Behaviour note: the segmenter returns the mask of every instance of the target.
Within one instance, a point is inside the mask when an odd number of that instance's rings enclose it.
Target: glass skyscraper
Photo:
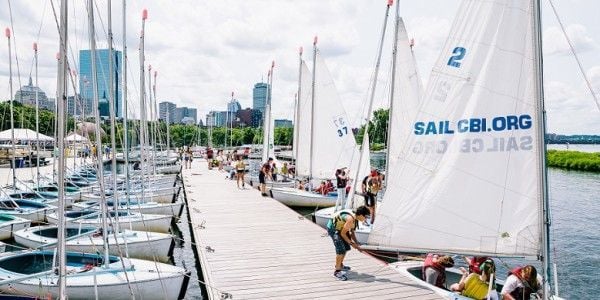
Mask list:
[[[265,109],[265,103],[268,87],[268,83],[264,83],[260,82],[262,83],[257,83],[254,85],[253,92],[253,109],[261,111],[261,115],[264,115]],[[270,101],[272,99],[269,99],[269,103]]]
[[[93,103],[92,77],[91,50],[80,50],[79,57],[79,65],[80,69],[79,82],[80,94],[86,103]],[[109,83],[109,66],[108,62],[109,54],[109,49],[98,49],[96,52],[96,69],[98,84],[98,97],[102,98],[104,94],[108,97],[109,93],[108,89]],[[121,84],[122,80],[122,51],[113,50],[113,59],[114,81],[113,85],[115,93],[114,97],[115,101],[115,113],[117,117],[122,117],[123,113]],[[101,116],[108,116],[105,110],[101,110]],[[91,114],[93,108],[91,106],[89,110]],[[86,107],[86,115],[88,110]]]

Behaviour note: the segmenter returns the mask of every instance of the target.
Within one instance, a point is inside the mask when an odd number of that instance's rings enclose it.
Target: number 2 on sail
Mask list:
[[[458,68],[460,68],[461,64],[461,62],[460,62],[464,57],[466,53],[466,49],[462,47],[455,47],[452,52],[454,55],[449,58],[447,65]]]

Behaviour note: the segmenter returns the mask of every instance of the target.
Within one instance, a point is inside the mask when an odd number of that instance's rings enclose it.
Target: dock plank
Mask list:
[[[182,172],[195,240],[209,300],[226,299],[228,295],[235,299],[356,299],[362,297],[373,299],[415,299],[430,300],[442,298],[432,291],[416,283],[370,255],[353,250],[348,253],[345,263],[353,268],[348,273],[348,281],[338,281],[332,275],[335,255],[333,245],[325,230],[274,199],[263,197],[255,188],[238,189],[235,182],[224,179],[226,174],[215,169],[208,171],[204,160],[194,160],[191,169]]]

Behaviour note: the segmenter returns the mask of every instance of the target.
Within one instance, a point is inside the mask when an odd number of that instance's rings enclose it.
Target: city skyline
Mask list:
[[[315,35],[319,36],[318,46],[334,78],[335,84],[353,125],[358,126],[361,122],[370,82],[386,1],[354,2],[316,1],[311,0],[300,3],[280,1],[206,2],[200,11],[195,1],[181,1],[177,4],[133,0],[128,2],[128,90],[130,117],[139,117],[139,61],[137,48],[141,23],[140,12],[147,7],[149,14],[146,30],[146,60],[157,72],[157,101],[175,99],[176,105],[197,108],[200,117],[212,110],[222,108],[233,90],[242,107],[252,107],[252,84],[267,79],[267,71],[274,59],[273,90],[273,118],[293,118],[294,94],[297,90],[298,48],[304,46],[304,57],[311,69],[312,40]],[[592,134],[600,132],[600,113],[579,71],[559,26],[547,2],[543,2],[543,20],[546,103],[549,132],[564,134]],[[14,90],[23,85],[32,73],[32,42],[38,41],[40,58],[40,88],[50,95],[55,95],[57,34],[50,6],[43,6],[41,1],[12,2],[13,26],[10,21],[8,9],[0,9],[0,26],[13,28],[14,46],[21,65],[19,71],[13,58]],[[425,85],[459,5],[457,0],[430,0],[414,2],[402,2],[400,9],[410,36],[415,39],[415,54],[420,73]],[[568,34],[594,89],[598,92],[600,84],[600,58],[596,54],[600,48],[600,20],[592,13],[600,8],[600,3],[580,0],[565,0],[556,4]],[[70,7],[70,50],[76,52],[69,54],[73,70],[81,71],[75,54],[88,46],[85,4],[74,1]],[[388,83],[392,15],[390,18],[374,107],[384,107]],[[8,99],[7,48],[0,46],[0,88]],[[113,7],[115,39],[114,48],[122,48],[120,7]],[[97,17],[98,48],[106,48],[105,25]],[[98,1],[104,21],[106,1]]]

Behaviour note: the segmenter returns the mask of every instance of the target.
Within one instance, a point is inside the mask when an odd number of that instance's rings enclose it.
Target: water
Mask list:
[[[546,146],[548,149],[559,150],[568,150],[586,152],[600,152],[600,144],[550,144]]]

